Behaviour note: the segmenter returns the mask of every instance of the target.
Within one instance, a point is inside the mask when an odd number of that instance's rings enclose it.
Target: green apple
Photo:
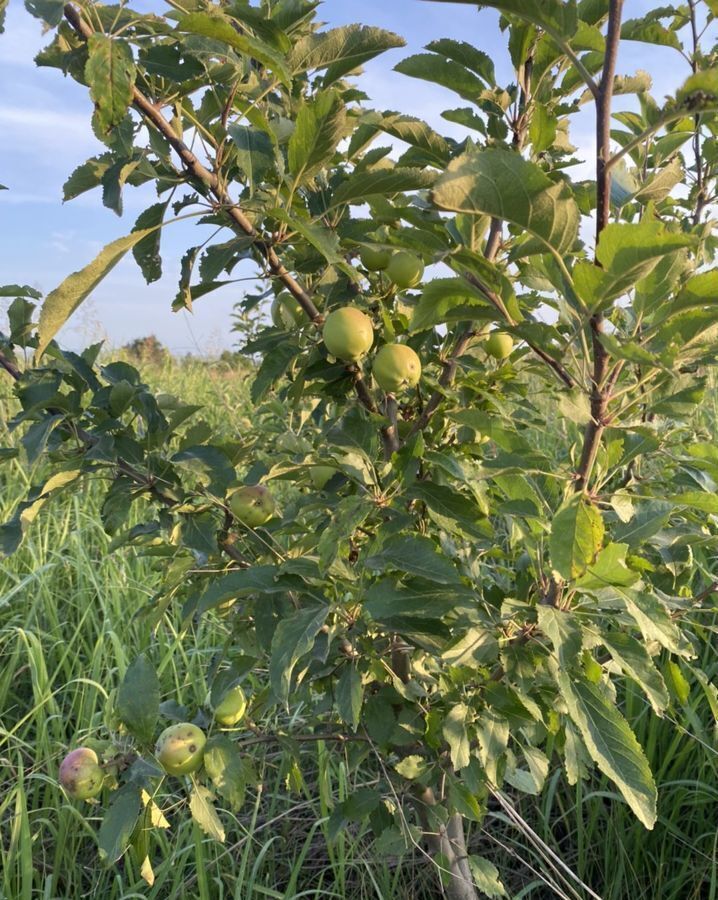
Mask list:
[[[306,316],[301,306],[296,298],[289,291],[283,291],[275,297],[271,307],[271,315],[272,321],[275,327],[287,330],[293,329],[306,320]]]
[[[407,251],[399,251],[392,256],[387,267],[387,274],[390,279],[398,288],[403,289],[413,287],[421,281],[424,271],[424,265],[421,259],[416,255]]]
[[[180,723],[168,727],[160,734],[155,747],[155,754],[162,768],[169,774],[178,776],[194,772],[202,765],[206,736],[200,728],[191,723]]]
[[[225,726],[232,726],[238,723],[243,717],[246,710],[247,704],[246,698],[241,686],[237,685],[227,691],[218,705],[214,708],[214,717],[218,724]]]
[[[59,768],[59,782],[71,798],[79,800],[85,800],[97,796],[102,789],[105,776],[104,770],[100,765],[96,752],[88,747],[80,747],[66,755]]]
[[[364,312],[355,307],[347,306],[332,311],[326,318],[323,329],[323,339],[329,353],[338,359],[348,362],[356,362],[370,350],[374,337],[373,328],[371,320]]]
[[[254,528],[262,525],[273,517],[275,510],[274,500],[268,488],[262,484],[254,486],[242,486],[233,491],[229,497],[229,507],[234,516],[247,526]]]
[[[510,335],[499,331],[493,331],[489,336],[485,344],[485,352],[498,360],[504,360],[510,355],[513,349],[513,340]]]
[[[363,247],[360,251],[360,259],[364,267],[370,271],[381,271],[387,268],[392,256],[391,251],[377,247]]]
[[[311,482],[315,489],[321,490],[336,473],[336,469],[330,466],[322,465],[315,465],[310,467],[309,473]]]
[[[391,343],[383,346],[376,355],[372,370],[375,379],[380,387],[387,393],[395,393],[407,388],[415,387],[418,383],[421,375],[422,368],[420,359],[413,349],[403,344]]]

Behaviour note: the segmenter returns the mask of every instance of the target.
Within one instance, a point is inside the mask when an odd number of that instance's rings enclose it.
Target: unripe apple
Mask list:
[[[80,747],[66,755],[59,768],[59,779],[60,783],[70,797],[79,800],[85,800],[96,796],[102,790],[105,774],[94,750],[87,747]]]
[[[309,474],[311,482],[315,489],[321,490],[336,473],[336,469],[330,466],[320,465],[315,465],[310,468]]]
[[[413,287],[421,281],[424,271],[424,265],[421,259],[416,255],[407,251],[399,251],[392,256],[387,267],[387,274],[390,279],[398,288],[403,289]]]
[[[293,329],[304,321],[306,317],[304,311],[296,298],[289,291],[283,291],[275,297],[271,307],[271,315],[272,321],[275,327],[287,330]]]
[[[191,773],[195,771],[201,766],[202,762],[206,737],[202,730],[192,723],[180,723],[168,727],[160,735],[155,746],[155,754],[163,769],[169,774],[177,776]]]
[[[323,331],[323,339],[329,353],[338,359],[348,362],[356,362],[370,350],[374,337],[372,322],[368,316],[360,310],[354,307],[347,306],[332,311],[325,320]]]
[[[377,247],[363,247],[360,251],[360,259],[364,267],[370,271],[381,271],[387,268],[392,256],[391,251]]]
[[[421,376],[422,367],[420,359],[413,349],[403,344],[391,343],[383,346],[376,355],[372,370],[375,379],[381,388],[388,393],[395,393],[407,388],[415,387],[418,383]]]
[[[485,342],[485,352],[498,360],[506,359],[511,353],[513,349],[513,340],[510,335],[499,331],[493,331]]]
[[[253,486],[243,486],[233,491],[229,498],[229,507],[234,516],[247,526],[254,528],[262,525],[271,519],[275,511],[275,505],[274,500],[268,488],[262,484]]]
[[[247,705],[246,697],[240,685],[236,685],[227,692],[214,710],[214,717],[218,724],[225,726],[233,726],[243,718]]]

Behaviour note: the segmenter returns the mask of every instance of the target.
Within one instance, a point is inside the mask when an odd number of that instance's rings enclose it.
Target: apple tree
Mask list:
[[[107,771],[100,845],[111,862],[135,842],[152,858],[144,823],[162,777],[190,791],[190,811],[207,832],[222,838],[221,808],[236,808],[251,785],[251,754],[272,741],[293,749],[300,770],[307,746],[319,743],[377,772],[377,783],[335,804],[330,829],[358,822],[381,840],[414,841],[432,856],[449,898],[504,895],[499,871],[471,848],[471,834],[491,803],[510,809],[506,793],[538,794],[556,766],[572,784],[599,767],[647,829],[656,823],[658,791],[646,756],[621,709],[623,693],[632,682],[654,715],[663,715],[689,680],[701,686],[714,713],[718,696],[694,662],[715,586],[718,453],[709,435],[695,434],[692,420],[716,359],[718,277],[711,213],[716,194],[718,81],[710,39],[717,3],[692,1],[630,20],[620,0],[507,0],[481,4],[498,11],[514,77],[503,85],[487,52],[469,43],[440,38],[397,64],[395,76],[443,86],[449,106],[442,115],[463,138],[446,137],[418,116],[376,109],[361,88],[361,64],[404,43],[399,36],[369,25],[325,28],[310,0],[176,0],[163,15],[138,13],[126,4],[27,0],[54,36],[36,60],[86,85],[93,106],[91,128],[106,149],[74,170],[64,186],[65,200],[101,188],[103,205],[120,214],[124,190],[153,184],[157,198],[126,233],[44,298],[31,288],[10,285],[9,332],[1,337],[0,364],[14,380],[21,453],[49,470],[0,531],[1,552],[11,554],[42,508],[89,477],[106,484],[102,520],[114,547],[153,557],[164,573],[164,589],[143,612],[148,628],[160,627],[168,608],[180,609],[187,624],[207,615],[224,615],[232,638],[207,672],[209,707],[179,712],[162,700],[150,660],[140,655],[116,692],[107,743],[81,756],[89,768],[77,797],[95,794],[96,765]],[[238,301],[243,315],[262,310],[264,324],[242,346],[252,364],[252,416],[212,430],[188,399],[153,395],[135,367],[99,359],[99,345],[73,354],[56,341],[57,332],[114,265],[131,252],[148,283],[161,277],[164,228],[190,235],[172,308],[202,310],[213,292],[248,274],[256,285]],[[686,70],[681,88],[667,100],[653,97],[650,74],[619,68],[620,43],[661,45]],[[595,135],[595,148],[580,154],[571,139],[578,131]]]

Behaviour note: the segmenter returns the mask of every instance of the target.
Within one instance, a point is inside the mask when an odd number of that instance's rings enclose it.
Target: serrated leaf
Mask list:
[[[471,854],[468,858],[469,867],[477,889],[484,895],[490,898],[499,898],[507,896],[506,891],[500,879],[499,872],[495,865],[485,858]]]
[[[299,659],[311,650],[316,637],[330,610],[326,605],[300,610],[280,621],[273,636],[269,669],[270,682],[275,695],[280,702],[286,703],[288,699],[293,671]]]
[[[422,169],[397,167],[392,169],[358,173],[351,176],[337,188],[332,197],[331,206],[352,202],[365,203],[369,197],[376,195],[387,196],[403,192],[429,188],[434,182],[436,178],[436,173]]]
[[[97,126],[105,134],[122,122],[132,101],[136,70],[130,46],[125,41],[95,31],[87,40],[88,56],[84,74],[95,106]]]
[[[116,712],[132,734],[144,743],[151,743],[159,715],[160,693],[159,684],[155,670],[145,655],[141,654],[131,663],[118,690]]]
[[[561,610],[551,606],[539,605],[537,609],[539,627],[552,643],[562,670],[567,670],[575,667],[579,660],[582,648],[582,634],[580,624],[575,615],[570,612]]]
[[[314,97],[311,102],[304,103],[298,111],[294,130],[288,144],[288,158],[289,170],[295,184],[303,183],[330,161],[341,139],[346,135],[347,123],[346,108],[339,94],[333,91],[326,91]]]
[[[218,842],[225,842],[225,830],[217,814],[213,801],[211,792],[205,787],[199,784],[195,783],[190,795],[189,806],[192,817],[203,832]]]
[[[314,70],[327,69],[323,84],[328,85],[386,50],[404,46],[405,40],[394,33],[378,28],[354,24],[307,35],[296,41],[289,55],[288,63],[294,74]]]
[[[434,201],[440,208],[458,212],[489,215],[518,225],[558,252],[565,253],[572,247],[577,237],[580,216],[578,207],[569,186],[563,181],[552,182],[538,165],[523,159],[518,153],[500,149],[490,149],[462,155],[453,160],[433,188]]]
[[[440,324],[457,321],[463,321],[476,315],[475,308],[493,311],[493,307],[485,296],[464,278],[438,278],[429,280],[424,286],[418,304],[414,309],[411,320],[411,332],[422,331]]]
[[[440,85],[454,91],[464,99],[476,102],[486,88],[483,80],[460,63],[451,59],[447,59],[433,53],[420,53],[405,58],[394,67],[396,71],[402,74]]]
[[[461,702],[452,706],[445,716],[442,727],[443,735],[449,745],[452,765],[456,771],[469,765],[470,759],[470,744],[466,726],[466,721],[469,711],[467,706]]]
[[[479,758],[490,783],[497,786],[499,782],[499,767],[508,745],[509,733],[509,724],[505,718],[487,709],[482,712],[475,725],[478,742]]]
[[[601,547],[604,531],[604,522],[598,509],[580,496],[572,498],[557,512],[552,521],[549,545],[553,568],[564,579],[571,580],[580,577],[596,558]]]
[[[133,246],[132,250],[134,258],[148,284],[160,279],[162,274],[162,262],[160,254],[161,228],[169,201],[153,204],[141,213],[135,223],[133,231],[147,231],[146,236]]]
[[[633,591],[622,589],[618,589],[617,595],[624,604],[626,609],[638,626],[647,642],[656,641],[671,652],[689,659],[695,655],[690,643],[673,620],[666,606],[658,597],[639,590]]]
[[[427,537],[415,535],[398,535],[389,539],[380,551],[365,560],[365,567],[379,571],[396,570],[421,577],[442,584],[452,584],[459,581],[458,571],[448,559],[439,553],[433,541]]]
[[[35,358],[40,358],[53,338],[75,311],[105,277],[122,259],[128,251],[156,229],[152,228],[134,232],[108,244],[93,261],[82,269],[70,275],[56,288],[48,294],[42,306],[38,328],[38,345]]]
[[[336,688],[336,699],[338,712],[343,721],[356,731],[359,723],[363,698],[362,680],[355,662],[349,662],[344,666]]]
[[[98,187],[102,182],[103,177],[113,163],[113,156],[109,152],[99,156],[91,158],[76,168],[63,185],[63,201],[67,201],[76,197],[87,191]]]
[[[657,791],[654,779],[644,753],[629,725],[613,702],[607,699],[600,686],[584,680],[575,681],[565,673],[558,673],[557,678],[560,689],[568,708],[570,717],[579,730],[592,758],[602,772],[614,781],[633,812],[646,828],[652,829],[656,821]]]
[[[252,193],[262,181],[267,173],[276,170],[276,161],[274,145],[269,135],[265,132],[253,126],[247,126],[239,124],[228,125],[228,132],[236,149],[238,165],[247,177]]]
[[[669,704],[669,696],[663,679],[647,651],[644,643],[621,631],[604,631],[601,635],[601,639],[613,658],[627,676],[635,680],[638,685],[643,689],[655,712],[660,715]]]
[[[482,0],[482,6],[498,9],[503,13],[516,16],[544,29],[550,34],[561,37],[569,38],[576,32],[578,25],[578,16],[576,0],[569,0],[565,2],[561,0],[532,0],[528,2],[524,0]],[[475,6],[474,0],[440,0],[440,2],[455,2],[468,3]]]
[[[234,811],[239,809],[244,801],[246,786],[246,774],[241,755],[237,744],[227,736],[215,734],[206,742],[203,759],[205,772],[209,777],[218,792]]]
[[[630,586],[640,579],[638,573],[628,568],[626,561],[626,556],[628,549],[628,544],[610,543],[602,549],[595,561],[588,566],[585,574],[578,579],[576,586],[583,590],[593,591],[602,590],[611,585]]]
[[[493,632],[481,627],[470,627],[458,640],[442,653],[442,660],[450,665],[476,667],[483,666],[495,661],[498,657],[499,646],[496,636]]]
[[[113,864],[121,857],[129,845],[131,837],[140,815],[141,806],[140,789],[136,784],[128,783],[117,791],[104,817],[98,833],[98,847],[101,856],[108,865]]]

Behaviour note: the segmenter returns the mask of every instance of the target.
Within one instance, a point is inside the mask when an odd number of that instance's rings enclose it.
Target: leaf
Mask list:
[[[389,539],[378,553],[365,559],[365,567],[379,571],[396,570],[421,577],[442,584],[454,584],[460,582],[457,570],[449,560],[438,552],[433,541],[426,536],[404,535],[396,535]]]
[[[464,278],[438,278],[428,281],[424,286],[419,301],[413,312],[410,329],[413,333],[429,329],[437,325],[455,321],[463,321],[476,315],[476,308],[488,310],[493,314],[493,307],[485,296]]]
[[[685,175],[681,158],[677,155],[665,166],[652,174],[635,193],[633,199],[645,203],[652,202],[657,203],[666,198],[675,186],[683,181]]]
[[[388,196],[407,191],[418,190],[429,188],[434,182],[436,178],[436,173],[422,169],[405,167],[396,167],[391,169],[371,172],[360,172],[352,175],[345,181],[339,185],[332,197],[331,206],[335,206],[340,204],[356,202],[361,204],[366,203],[368,198],[374,195]]]
[[[199,784],[195,783],[190,795],[189,805],[192,817],[204,833],[218,842],[225,842],[225,830],[218,816],[212,800],[212,794],[207,788]]]
[[[571,190],[564,181],[552,182],[537,164],[525,160],[516,152],[500,149],[489,149],[462,155],[453,160],[433,188],[433,199],[440,208],[460,212],[487,215],[510,222],[526,230],[559,253],[565,253],[573,246],[577,237],[580,214]]]
[[[513,15],[540,27],[553,36],[570,38],[576,31],[578,26],[578,16],[576,0],[569,0],[565,2],[561,0],[532,0],[528,2],[524,0],[482,0],[482,6],[498,9],[505,14]],[[440,2],[457,2],[466,3],[475,6],[474,0],[440,0]]]
[[[665,604],[656,596],[640,591],[632,591],[620,589],[617,594],[627,610],[638,626],[646,642],[656,641],[671,652],[688,659],[695,656],[690,643],[673,620]]]
[[[500,879],[499,872],[495,865],[485,858],[471,854],[468,858],[469,867],[476,887],[482,894],[490,898],[499,898],[507,896],[506,891]]]
[[[476,723],[476,731],[478,738],[479,757],[489,782],[497,787],[499,783],[499,766],[508,746],[509,732],[509,725],[506,719],[487,709],[483,711]]]
[[[152,740],[159,715],[160,690],[156,672],[145,655],[141,654],[129,665],[118,691],[116,709],[117,714],[132,734],[145,744],[149,744]]]
[[[441,85],[454,91],[463,98],[475,103],[485,90],[484,81],[479,77],[457,61],[443,58],[433,53],[420,53],[405,58],[394,67],[395,71],[405,75]]]
[[[624,21],[621,29],[621,40],[638,41],[681,49],[682,45],[676,33],[659,22],[643,18]]]
[[[241,753],[236,743],[224,734],[213,734],[204,747],[204,770],[211,779],[215,788],[227,802],[232,810],[238,810],[244,802],[247,779]]]
[[[447,38],[443,38],[432,41],[427,45],[426,49],[446,57],[459,63],[479,75],[489,87],[493,87],[495,83],[495,70],[493,61],[488,54],[478,49],[471,43]]]
[[[178,26],[180,30],[204,36],[228,45],[241,55],[257,61],[274,72],[289,89],[292,81],[285,57],[272,46],[242,30],[235,28],[230,19],[219,13],[215,14],[199,12],[193,12],[180,18]]]
[[[442,658],[447,664],[455,666],[469,666],[475,668],[494,661],[498,658],[499,645],[496,636],[493,632],[481,627],[471,627],[450,647],[442,653]]]
[[[387,50],[405,45],[404,39],[394,33],[378,28],[354,24],[306,35],[297,40],[289,54],[288,63],[293,74],[314,70],[327,69],[323,83],[327,85]]]
[[[267,173],[276,170],[277,165],[273,141],[267,133],[255,127],[238,124],[228,125],[228,133],[236,149],[238,165],[244,173],[253,192],[262,181]]]
[[[87,191],[98,187],[102,182],[103,177],[113,163],[113,157],[111,153],[105,153],[99,156],[91,158],[76,168],[71,174],[63,186],[63,201],[67,201],[76,197]]]
[[[38,345],[35,358],[40,358],[56,334],[80,305],[91,293],[110,271],[119,263],[127,252],[156,229],[150,228],[131,233],[108,244],[93,261],[82,269],[71,274],[56,288],[48,294],[42,306],[38,328]]]
[[[552,643],[562,670],[567,670],[575,667],[580,658],[583,640],[580,624],[576,616],[572,613],[560,610],[552,606],[540,605],[537,609],[539,627]]]
[[[622,631],[606,631],[601,634],[601,639],[613,658],[627,676],[634,679],[639,686],[644,690],[655,712],[660,715],[668,705],[670,700],[663,678],[653,662],[644,644]]]
[[[598,554],[595,562],[589,565],[585,574],[576,582],[576,586],[582,590],[595,591],[600,590],[612,585],[630,586],[640,579],[638,573],[628,568],[626,561],[626,556],[628,549],[628,544],[610,543]],[[617,495],[613,495],[615,500]]]
[[[614,781],[633,812],[646,828],[652,829],[656,820],[657,790],[647,759],[628,723],[613,702],[608,700],[599,686],[584,680],[574,681],[565,673],[559,673],[557,678],[560,689],[568,708],[570,718],[579,729],[590,755],[601,771]]]
[[[315,639],[330,610],[326,605],[300,610],[279,622],[272,640],[269,674],[272,690],[279,701],[286,703],[288,699],[292,675],[295,665],[301,657],[310,651],[314,644]]]
[[[333,91],[325,91],[302,105],[297,114],[295,127],[288,145],[288,159],[289,169],[295,184],[303,183],[330,161],[339,142],[346,135],[347,123],[346,109],[339,94]]]
[[[96,31],[88,39],[88,57],[84,73],[95,107],[97,124],[102,133],[106,133],[122,122],[132,101],[136,70],[130,46],[124,41]]]
[[[432,165],[437,164],[442,167],[448,163],[451,153],[450,148],[446,140],[442,137],[424,121],[415,117],[394,112],[385,112],[382,117],[376,124],[379,129],[421,151]]]
[[[347,723],[355,732],[359,724],[363,697],[362,679],[354,662],[349,662],[344,667],[337,683],[336,694],[337,709],[342,720]]]
[[[578,496],[570,499],[555,515],[552,522],[549,546],[553,568],[564,579],[571,580],[581,576],[596,558],[601,547],[604,531],[604,524],[600,512],[582,497]]]
[[[468,707],[461,702],[452,706],[445,716],[442,728],[443,735],[449,745],[452,764],[455,770],[459,770],[469,765],[470,759],[470,743],[466,728],[466,721],[468,714]]]
[[[25,6],[28,12],[35,17],[44,21],[49,27],[54,28],[61,23],[63,18],[64,0],[25,0]]]
[[[160,279],[162,274],[162,263],[160,252],[161,229],[169,201],[153,204],[140,214],[135,223],[133,231],[146,231],[147,235],[132,247],[133,256],[143,275],[147,284],[151,283]]]
[[[115,794],[111,804],[104,817],[98,833],[98,844],[99,852],[104,861],[109,865],[117,861],[123,854],[129,845],[132,834],[139,818],[141,807],[140,788],[137,784],[128,783],[118,790]]]

